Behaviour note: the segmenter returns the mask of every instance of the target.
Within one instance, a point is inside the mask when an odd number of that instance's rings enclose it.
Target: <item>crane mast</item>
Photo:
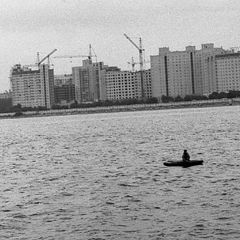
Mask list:
[[[140,70],[141,86],[141,97],[143,101],[145,98],[144,84],[143,77],[143,53],[144,49],[142,47],[142,40],[143,39],[139,38],[139,46],[133,41],[132,40],[128,35],[124,33],[124,35],[137,49],[139,53],[139,58]]]

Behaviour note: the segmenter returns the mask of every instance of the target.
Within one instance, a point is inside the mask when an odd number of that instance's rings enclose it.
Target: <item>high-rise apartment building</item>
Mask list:
[[[99,75],[101,69],[102,71],[103,67],[103,62],[99,62],[93,63],[92,60],[88,59],[87,60],[83,60],[83,66],[75,67],[72,68],[72,71],[73,81],[75,85],[75,97],[77,102],[79,103],[90,102],[94,102],[99,101],[100,97],[99,80],[100,76]]]
[[[174,97],[180,96],[183,97],[187,95],[191,95],[195,94],[199,95],[212,93],[216,89],[215,58],[216,54],[221,54],[226,51],[221,48],[214,48],[214,44],[202,44],[202,48],[200,50],[196,50],[195,46],[187,46],[185,51],[175,51],[171,52],[168,47],[164,47],[159,49],[159,54],[155,56],[151,56],[151,68],[152,90],[152,96],[161,99],[162,95]]]
[[[195,47],[186,47],[186,51],[178,51],[170,52],[169,48],[164,47],[159,49],[159,54],[155,56],[151,56],[151,66],[152,88],[152,96],[154,97],[161,98],[162,95],[169,96],[184,96],[192,93],[196,91],[195,88],[195,75],[194,71],[195,53]]]
[[[231,53],[220,55],[215,56],[216,62],[216,70],[217,88],[217,92],[228,92],[232,90],[239,91],[240,91],[240,54],[239,52],[237,53]]]
[[[213,43],[210,43],[206,44],[202,44],[202,48],[200,50],[196,51],[196,62],[197,84],[197,91],[199,95],[208,95],[217,90],[216,69],[215,60],[215,56],[217,55],[226,53],[227,51],[222,48],[215,48]]]
[[[19,63],[11,69],[10,78],[13,105],[17,105],[19,104],[23,107],[44,107],[50,109],[54,102],[54,70],[49,68],[49,65],[45,64],[41,64],[37,69],[33,69],[26,67],[22,67]]]

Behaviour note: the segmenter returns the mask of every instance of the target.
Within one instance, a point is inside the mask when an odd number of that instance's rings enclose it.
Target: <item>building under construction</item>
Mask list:
[[[100,100],[100,72],[104,66],[103,67],[103,62],[99,62],[98,63],[96,53],[92,54],[93,50],[91,44],[89,44],[89,54],[87,55],[65,55],[53,57],[56,58],[68,59],[79,58],[84,58],[86,59],[82,61],[82,66],[76,66],[72,68],[72,74],[73,82],[75,86],[75,100],[79,103],[89,103],[96,102]],[[93,58],[95,58],[95,61],[93,61]]]
[[[72,72],[73,80],[75,84],[75,98],[78,103],[82,103],[93,102],[99,101],[100,97],[100,87],[99,76],[100,72],[103,68],[104,67],[103,62],[99,62],[93,63],[91,60],[87,59],[83,60],[83,64],[82,66],[74,67],[72,68]]]
[[[61,105],[65,106],[68,105],[68,106],[75,101],[75,86],[73,82],[72,75],[73,74],[66,74],[62,75],[55,75],[54,78],[54,101],[56,105]]]

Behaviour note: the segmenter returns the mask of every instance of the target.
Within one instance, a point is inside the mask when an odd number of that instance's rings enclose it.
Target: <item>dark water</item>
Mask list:
[[[215,108],[172,110],[106,114],[100,114],[4,120],[0,121],[1,141],[0,182],[0,239],[149,239],[240,239],[240,107],[221,107]],[[188,149],[192,159],[204,159],[204,165],[190,168],[169,168],[162,165],[165,160],[179,160],[184,148]]]

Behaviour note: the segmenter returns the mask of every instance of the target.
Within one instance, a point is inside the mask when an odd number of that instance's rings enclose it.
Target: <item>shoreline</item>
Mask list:
[[[82,114],[105,113],[121,112],[136,111],[159,110],[177,109],[186,108],[197,108],[210,107],[227,106],[231,106],[240,105],[240,98],[236,98],[234,99],[223,99],[205,100],[186,102],[178,102],[164,103],[146,104],[124,105],[109,106],[101,107],[80,108],[72,109],[46,110],[44,111],[32,111],[22,112],[22,115],[16,116],[16,112],[10,113],[0,113],[0,119],[11,119],[31,117],[59,116],[70,115]]]

